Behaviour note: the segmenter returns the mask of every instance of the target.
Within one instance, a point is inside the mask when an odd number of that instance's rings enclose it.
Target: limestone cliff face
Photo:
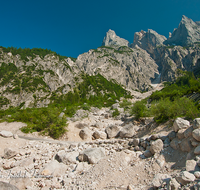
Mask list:
[[[0,97],[6,98],[9,102],[9,106],[18,106],[23,103],[25,107],[30,107],[34,106],[39,107],[47,106],[50,102],[50,98],[53,92],[66,94],[68,92],[72,90],[75,84],[74,78],[79,72],[74,65],[74,62],[70,58],[59,60],[59,57],[54,55],[49,54],[42,58],[37,55],[34,58],[28,57],[28,61],[21,59],[20,55],[12,55],[12,52],[6,53],[1,50],[0,65],[1,69],[4,69],[7,73],[2,77],[0,77]],[[10,74],[8,71],[10,68]]]
[[[158,65],[161,76],[161,81],[172,81],[176,78],[178,73],[177,73],[179,69],[187,71],[191,71],[195,72],[199,71],[200,67],[200,46],[198,45],[193,45],[193,46],[186,48],[180,46],[168,47],[164,46],[155,48],[154,51],[153,57],[155,61]]]
[[[129,46],[129,42],[128,41],[124,39],[119,37],[119,36],[116,35],[115,31],[114,31],[110,29],[109,30],[106,34],[106,35],[103,40],[102,45],[103,46],[109,46],[113,45],[124,46]]]
[[[158,75],[158,67],[154,60],[150,56],[147,52],[139,48],[133,48],[116,46],[101,47],[96,50],[91,50],[88,52],[78,56],[76,63],[78,68],[91,75],[99,73],[109,80],[113,79],[127,88],[132,89],[147,90],[151,88],[150,84],[153,79]]]
[[[190,19],[183,15],[182,18],[182,19],[177,29],[174,29],[174,30],[171,37],[170,37],[163,43],[166,44],[173,45],[177,45],[186,46],[196,42],[200,42],[200,27],[199,22],[195,22],[191,19]]]
[[[157,46],[159,46],[163,44],[163,43],[166,39],[166,37],[162,35],[158,34],[158,33],[151,29],[147,29],[149,30],[147,32],[143,31],[137,32],[134,34],[134,40],[132,46],[133,47],[137,46],[136,45],[145,50],[149,53],[153,53],[153,49]]]

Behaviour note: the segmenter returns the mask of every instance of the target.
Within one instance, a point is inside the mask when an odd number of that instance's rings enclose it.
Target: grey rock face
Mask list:
[[[134,41],[132,45],[132,47],[135,47],[136,45],[145,50],[149,53],[153,53],[153,48],[155,48],[157,46],[162,45],[165,40],[168,39],[164,36],[159,34],[155,31],[151,29],[147,29],[149,30],[147,32],[143,31],[137,32],[134,34]]]
[[[113,47],[101,47],[96,50],[89,50],[89,52],[79,55],[76,61],[78,68],[84,72],[90,75],[100,74],[109,80],[114,79],[120,84],[124,86],[129,89],[135,89],[146,90],[151,89],[151,82],[159,73],[158,66],[155,62],[146,51],[139,48],[134,49],[127,47],[111,46]]]
[[[117,45],[120,46],[129,46],[129,42],[128,41],[124,39],[119,37],[119,36],[116,35],[115,31],[114,31],[110,29],[109,30],[106,34],[106,35],[103,40],[102,45],[103,46]]]
[[[152,55],[153,59],[157,61],[155,62],[158,64],[161,76],[161,81],[173,81],[177,76],[178,78],[178,69],[183,70],[192,71],[196,72],[200,67],[200,56],[199,52],[200,46],[196,45],[194,43],[192,47],[185,48],[180,46],[170,46],[166,47],[166,46],[157,47],[154,49],[154,53]]]
[[[199,42],[200,40],[200,27],[199,22],[195,22],[191,19],[190,19],[183,15],[182,18],[182,19],[177,29],[174,30],[171,37],[164,42],[165,44],[176,45],[186,46],[192,44],[190,43]]]

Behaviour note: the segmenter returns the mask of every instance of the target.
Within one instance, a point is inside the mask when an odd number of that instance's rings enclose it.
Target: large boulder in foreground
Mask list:
[[[90,148],[88,149],[87,149],[81,152],[80,153],[78,157],[79,160],[83,162],[87,162],[91,164],[95,164],[105,156],[105,150],[102,148]]]
[[[181,129],[185,129],[190,127],[190,122],[181,118],[177,118],[174,122],[173,126],[173,130],[176,132],[177,132]]]

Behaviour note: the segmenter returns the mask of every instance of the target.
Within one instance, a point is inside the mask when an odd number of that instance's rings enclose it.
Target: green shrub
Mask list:
[[[188,119],[193,119],[200,116],[200,112],[193,101],[185,97],[178,98],[178,96],[174,101],[170,101],[170,99],[169,98],[163,99],[157,102],[154,102],[151,107],[151,114],[155,116],[155,118],[154,118],[157,123],[160,123],[166,121],[170,119],[174,119],[178,117],[184,117]]]
[[[145,100],[141,101],[139,101],[135,102],[132,108],[131,109],[130,114],[132,115],[134,114],[136,120],[140,119],[142,117],[148,116],[149,114],[148,109],[147,109]]]
[[[112,117],[116,117],[116,116],[120,115],[120,113],[117,108],[113,110],[115,111],[112,113]]]
[[[119,104],[122,109],[123,107],[125,111],[129,109],[132,104],[131,102],[125,99],[123,101],[119,103]]]

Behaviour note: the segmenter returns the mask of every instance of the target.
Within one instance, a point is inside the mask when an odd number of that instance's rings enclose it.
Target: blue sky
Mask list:
[[[150,0],[137,1],[133,0],[103,0],[99,1],[91,0],[28,0],[10,0],[8,1],[1,1],[0,12],[0,16],[1,20],[0,24],[1,28],[0,33],[0,46],[9,47],[33,48],[35,47],[49,49],[55,51],[61,55],[76,57],[80,54],[86,52],[90,49],[95,49],[100,46],[107,31],[111,29],[115,31],[117,35],[128,40],[131,44],[133,41],[134,33],[143,30],[152,29],[159,33],[168,37],[169,32],[172,32],[174,28],[177,28],[183,14],[195,21],[200,21],[200,0]]]

